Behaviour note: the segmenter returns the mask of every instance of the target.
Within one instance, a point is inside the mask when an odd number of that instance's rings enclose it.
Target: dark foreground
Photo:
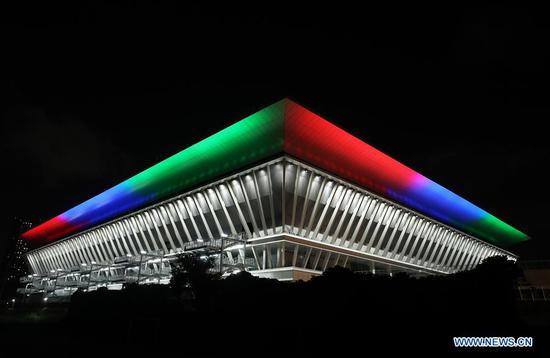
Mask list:
[[[70,305],[42,304],[37,302],[35,306],[20,307],[0,313],[0,329],[4,351],[11,349],[19,352],[92,351],[97,356],[114,352],[155,352],[178,351],[180,356],[293,356],[328,355],[333,352],[339,356],[373,356],[375,352],[388,354],[467,353],[505,352],[526,355],[548,355],[550,343],[550,306],[548,302],[519,302],[514,295],[514,267],[502,262],[483,263],[474,271],[449,276],[418,279],[398,275],[393,277],[354,274],[344,269],[336,268],[309,282],[286,283],[252,277],[246,273],[234,275],[224,280],[204,280],[196,283],[196,293],[176,291],[167,286],[133,286],[121,291],[101,291],[74,294]],[[534,348],[453,348],[452,336],[495,336],[510,337],[533,336]]]

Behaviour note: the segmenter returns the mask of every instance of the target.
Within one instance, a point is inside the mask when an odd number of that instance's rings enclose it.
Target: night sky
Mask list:
[[[549,25],[544,11],[493,4],[472,8],[388,4],[335,8],[320,2],[298,7],[291,3],[277,2],[270,5],[190,5],[186,3],[157,6],[131,1],[117,6],[95,1],[50,5],[28,5],[0,10],[3,66],[1,80],[3,177],[2,194],[4,222],[16,216],[42,222],[105,190],[207,136],[286,96],[292,99],[529,235],[533,240],[509,249],[525,258],[550,258],[550,238],[547,234],[548,179],[545,170],[549,163],[548,122],[550,107],[548,85],[550,78]]]

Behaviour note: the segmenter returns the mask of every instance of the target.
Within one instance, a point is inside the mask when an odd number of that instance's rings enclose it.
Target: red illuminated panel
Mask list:
[[[408,188],[416,176],[416,172],[334,125],[293,102],[289,101],[286,111],[284,151],[298,158],[303,159],[313,164],[349,180],[371,189],[381,194],[385,194],[391,190],[402,190]]]
[[[283,149],[287,153],[366,188],[450,225],[463,230],[495,244],[508,245],[529,239],[526,235],[452,192],[341,129],[292,101],[287,101],[285,112],[284,135],[285,139]]]
[[[44,236],[44,232],[48,232],[50,236],[57,237],[63,237],[72,233],[80,230],[82,228],[80,227],[69,223],[60,215],[38,226],[31,229],[23,234],[22,233],[22,237],[27,240],[31,241],[35,244],[44,244],[50,241],[48,237]]]

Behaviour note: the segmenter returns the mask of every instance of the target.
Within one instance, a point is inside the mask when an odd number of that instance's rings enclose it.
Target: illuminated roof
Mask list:
[[[34,243],[47,243],[94,226],[152,203],[206,183],[221,176],[275,155],[285,153],[332,173],[425,214],[494,244],[505,246],[527,240],[527,236],[504,222],[341,129],[292,101],[284,99],[234,124],[172,156],[102,193],[24,233],[23,237]]]

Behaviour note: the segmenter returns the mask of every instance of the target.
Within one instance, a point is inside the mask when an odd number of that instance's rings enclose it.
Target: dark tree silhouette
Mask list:
[[[171,264],[171,268],[172,276],[170,282],[170,286],[175,296],[182,301],[190,303],[197,300],[201,303],[208,299],[209,294],[212,288],[212,282],[216,280],[220,275],[209,272],[214,266],[214,258],[210,257],[202,257],[198,254],[192,253],[184,253],[179,255],[177,259]]]

